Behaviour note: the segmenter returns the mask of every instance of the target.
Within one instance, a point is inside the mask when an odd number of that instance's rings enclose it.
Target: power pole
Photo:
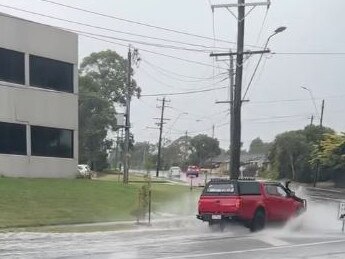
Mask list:
[[[230,63],[229,76],[230,80],[229,89],[229,100],[227,101],[218,101],[215,103],[224,103],[229,104],[230,118],[230,125],[229,130],[230,128],[230,135],[229,133],[230,138],[229,151],[229,178],[231,175],[230,166],[231,156],[232,158],[233,143],[234,123],[234,111],[233,106],[234,100],[233,94],[234,96],[234,60],[233,55],[230,55]]]
[[[185,143],[184,162],[187,162],[188,156],[188,132],[186,129],[185,134]]]
[[[310,126],[312,126],[313,125],[314,115],[312,115],[310,119]]]
[[[320,149],[321,142],[322,138],[323,122],[324,106],[324,100],[322,100],[321,112],[320,123],[320,133],[318,147]],[[320,174],[320,164],[319,160],[317,160],[315,176],[314,174],[314,180],[313,187],[316,187],[316,185],[318,178]]]
[[[130,94],[131,84],[131,76],[132,66],[131,68],[132,55],[130,47],[129,46],[128,55],[128,62],[127,81],[126,102],[126,113],[125,134],[125,138],[124,167],[124,173],[123,182],[124,184],[128,184],[128,180],[129,174],[128,176],[129,170],[129,153],[130,123],[130,104],[131,98]]]
[[[321,114],[320,121],[320,127],[322,130],[323,125],[323,121],[324,107],[325,100],[322,100]]]
[[[129,171],[129,159],[130,153],[129,155],[130,129],[131,125],[130,124],[130,106],[132,90],[132,77],[131,79],[132,71],[132,59],[134,63],[138,65],[138,63],[140,60],[139,56],[138,51],[137,49],[131,49],[131,46],[129,46],[128,53],[128,60],[127,83],[127,87],[125,95],[126,108],[126,112],[125,117],[126,117],[125,126],[125,138],[124,159],[124,172],[123,183],[127,184],[128,183]]]
[[[238,179],[240,172],[239,173],[240,163],[241,135],[241,120],[242,90],[243,58],[244,39],[245,17],[245,5],[244,7],[245,0],[238,0],[238,27],[237,46],[236,69],[236,73],[234,93],[233,114],[233,128],[232,153],[230,163],[230,173],[231,171],[230,179]]]
[[[156,177],[159,177],[159,172],[161,164],[161,151],[162,139],[163,125],[165,124],[164,121],[165,120],[164,117],[164,111],[166,106],[166,102],[170,102],[165,99],[165,97],[161,100],[158,101],[162,101],[161,112],[160,122],[156,124],[159,126],[159,136],[158,149],[157,162],[156,173]]]
[[[242,86],[243,64],[243,55],[246,54],[252,55],[257,54],[269,53],[270,51],[265,49],[261,51],[244,51],[244,40],[245,18],[245,7],[247,6],[253,9],[257,6],[270,6],[270,1],[262,2],[257,2],[245,3],[245,0],[238,0],[237,4],[226,4],[212,5],[211,7],[213,11],[216,8],[226,8],[234,15],[230,9],[233,7],[237,7],[238,11],[237,22],[238,33],[237,38],[237,53],[221,53],[215,54],[213,53],[209,56],[216,56],[214,57],[225,56],[229,56],[236,55],[236,72],[233,101],[232,106],[233,111],[231,120],[233,129],[231,130],[230,167],[230,179],[238,179],[239,176],[241,143],[241,117],[242,95]]]

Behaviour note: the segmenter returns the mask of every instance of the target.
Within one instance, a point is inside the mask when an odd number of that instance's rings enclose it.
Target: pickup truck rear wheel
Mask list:
[[[250,225],[250,230],[253,232],[259,231],[263,229],[265,226],[266,220],[265,211],[261,209],[260,209],[256,211],[253,219]]]

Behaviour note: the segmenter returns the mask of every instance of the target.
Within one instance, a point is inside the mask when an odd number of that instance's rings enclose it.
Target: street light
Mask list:
[[[244,100],[251,84],[254,78],[258,68],[260,64],[264,53],[261,53],[260,57],[252,75],[249,82],[244,95],[242,99],[243,100]],[[280,33],[286,30],[288,28],[284,26],[280,26],[268,37],[266,42],[264,46],[264,50],[266,50],[269,42],[271,39],[271,38]]]
[[[316,114],[318,117],[319,118],[320,118],[317,106],[315,100],[315,99],[311,90],[312,89],[306,88],[308,87],[301,86],[301,88],[307,91],[308,91],[314,106],[316,113]]]
[[[173,122],[169,129],[167,134],[166,135],[171,133],[172,128],[174,127],[179,118],[183,115],[190,115],[186,112],[183,112],[179,113],[175,120]]]

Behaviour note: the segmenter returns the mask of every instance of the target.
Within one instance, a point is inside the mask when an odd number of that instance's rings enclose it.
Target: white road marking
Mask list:
[[[344,192],[340,190],[328,189],[321,188],[315,187],[311,187],[313,188],[308,187],[307,189],[314,190],[319,190],[329,192],[342,193]]]
[[[287,248],[302,247],[315,246],[327,244],[340,243],[344,242],[345,244],[345,239],[341,239],[343,240],[338,240],[326,241],[311,243],[299,244],[291,245],[277,246],[265,248],[259,248],[244,250],[239,250],[223,252],[207,253],[202,254],[182,255],[175,256],[161,257],[155,258],[158,259],[170,259],[189,258],[210,257],[218,255],[222,255],[239,254],[252,252],[265,251],[282,249]]]
[[[286,246],[291,245],[290,243],[277,238],[276,238],[266,235],[259,237],[258,240],[264,242],[273,246]]]
[[[320,200],[324,200],[339,201],[344,201],[344,199],[330,198],[320,196],[316,195],[309,195],[309,197]]]

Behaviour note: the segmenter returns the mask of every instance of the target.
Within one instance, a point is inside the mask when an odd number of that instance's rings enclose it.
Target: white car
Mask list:
[[[90,177],[91,173],[91,169],[90,169],[89,165],[85,164],[81,164],[76,168],[78,168],[78,172],[81,177]]]
[[[174,166],[176,167],[171,167],[169,170],[169,177],[180,177],[181,172],[182,172],[180,168],[181,167]]]

